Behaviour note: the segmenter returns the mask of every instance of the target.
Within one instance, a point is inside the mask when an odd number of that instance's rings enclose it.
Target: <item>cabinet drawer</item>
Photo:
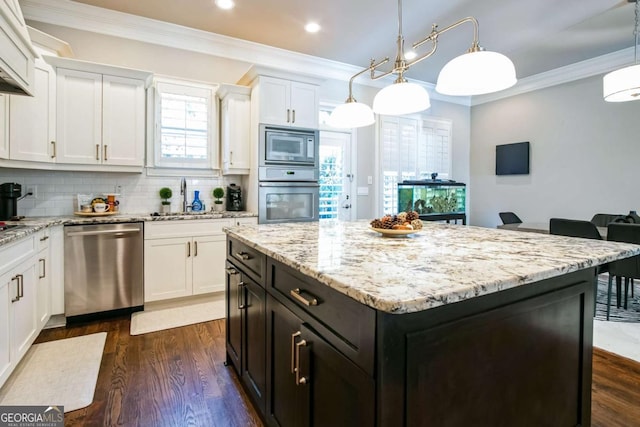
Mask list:
[[[201,236],[208,235],[223,234],[223,228],[230,225],[230,221],[226,219],[214,220],[175,220],[146,222],[144,228],[145,239],[172,238],[190,236]]]
[[[360,303],[343,294],[338,292],[323,284],[309,279],[291,268],[269,258],[267,269],[267,289],[273,294],[282,296],[296,306],[316,319],[335,336],[323,334],[328,340],[367,372],[373,374],[375,335],[375,310]]]
[[[0,252],[0,275],[8,269],[16,265],[20,262],[36,253],[37,248],[34,234],[29,236],[11,244],[1,247]]]
[[[266,261],[266,256],[258,251],[239,241],[228,237],[227,244],[227,258],[237,264],[243,267],[242,270],[262,286],[264,286],[264,281]]]

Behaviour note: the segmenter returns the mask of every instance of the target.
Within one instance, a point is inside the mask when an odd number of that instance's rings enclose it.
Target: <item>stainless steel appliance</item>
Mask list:
[[[293,166],[318,167],[318,150],[319,134],[317,130],[294,128],[280,128],[262,124],[260,127],[260,142],[259,146],[260,162],[259,166],[282,165]]]
[[[143,308],[143,222],[130,223],[79,225],[65,226],[65,284],[65,317],[71,317],[106,312],[116,310],[134,311]]]
[[[258,219],[261,224],[270,223],[313,221],[319,220],[319,184],[316,182],[260,182],[258,191],[259,205]]]

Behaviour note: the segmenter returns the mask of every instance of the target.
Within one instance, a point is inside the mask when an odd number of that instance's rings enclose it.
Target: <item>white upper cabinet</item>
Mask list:
[[[34,97],[9,95],[9,135],[10,159],[17,160],[47,162],[55,162],[56,153],[55,138],[56,123],[55,119],[56,101],[55,96],[56,82],[54,69],[39,59],[35,65]]]
[[[58,165],[76,165],[82,167],[101,165],[106,167],[102,170],[133,170],[140,171],[144,165],[145,131],[146,110],[145,105],[145,90],[151,79],[151,73],[56,57],[45,57],[46,61],[56,66],[56,161]]]
[[[250,88],[244,86],[222,85],[218,92],[221,102],[221,164],[223,174],[249,174],[251,157],[250,117],[251,111]]]
[[[58,146],[58,162],[65,163],[98,164],[128,166],[143,166],[145,113],[144,81],[136,79],[59,68],[57,78]]]
[[[264,76],[260,76],[258,83],[260,92],[259,99],[259,122],[262,123],[283,126],[306,128],[318,128],[319,104],[319,90],[318,85]]]

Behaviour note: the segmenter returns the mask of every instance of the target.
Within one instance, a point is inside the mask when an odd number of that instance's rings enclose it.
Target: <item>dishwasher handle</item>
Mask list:
[[[141,229],[135,228],[133,229],[107,230],[80,231],[76,232],[67,232],[67,236],[82,236],[103,235],[107,234],[111,235],[120,236],[126,234],[141,233]]]

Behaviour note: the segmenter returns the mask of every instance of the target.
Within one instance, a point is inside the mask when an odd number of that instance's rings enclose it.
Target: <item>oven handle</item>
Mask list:
[[[258,187],[311,187],[315,188],[320,186],[317,182],[302,182],[298,181],[296,182],[290,181],[292,182],[260,182]]]

